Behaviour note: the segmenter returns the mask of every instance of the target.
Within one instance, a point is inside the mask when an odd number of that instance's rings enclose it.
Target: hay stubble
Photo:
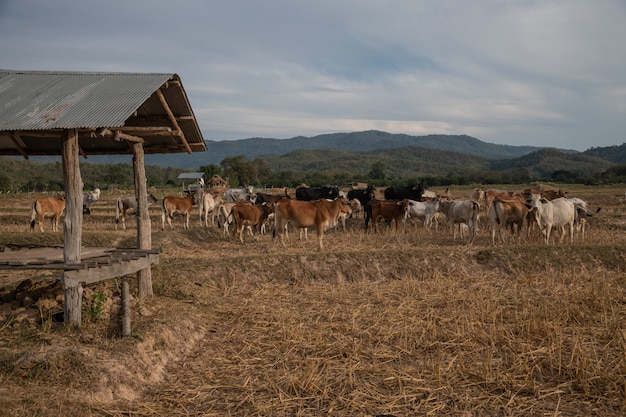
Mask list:
[[[55,378],[29,378],[27,393],[17,390],[24,378],[13,360],[45,339],[70,351],[90,351],[92,355],[76,355],[80,366],[61,368],[70,379],[75,371],[93,379],[90,389],[70,383],[72,390],[111,394],[72,397],[71,404],[94,415],[320,416],[429,415],[505,416],[532,415],[621,415],[624,411],[624,383],[626,353],[623,235],[610,232],[620,227],[620,201],[614,203],[615,222],[608,216],[591,223],[586,243],[545,246],[535,241],[492,247],[485,231],[471,247],[452,240],[450,234],[414,228],[399,236],[391,232],[363,234],[361,221],[352,223],[351,231],[326,233],[324,252],[317,252],[315,238],[300,242],[294,234],[285,250],[265,235],[254,241],[223,240],[219,229],[161,231],[153,216],[153,243],[164,250],[159,263],[153,270],[156,298],[152,301],[134,301],[133,339],[121,339],[92,325],[80,331],[96,333],[90,344],[80,343],[72,332],[31,330],[30,341],[17,340],[18,325],[2,327],[3,336],[15,337],[13,346],[2,344],[3,384],[21,395],[14,415],[28,415],[26,411],[45,407],[41,397],[54,391]],[[109,215],[104,206],[94,206],[95,225],[103,225]],[[46,410],[48,415],[66,415],[52,402]],[[138,377],[120,373],[121,364],[136,370]],[[113,382],[124,384],[125,393],[108,387]],[[104,234],[119,241],[124,232]],[[151,315],[138,314],[142,306],[152,311]],[[590,191],[587,199],[603,200]]]

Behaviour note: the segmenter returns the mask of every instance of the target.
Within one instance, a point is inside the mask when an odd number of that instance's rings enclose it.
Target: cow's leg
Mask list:
[[[323,241],[322,243],[323,237],[323,226],[322,224],[318,224],[316,229],[317,229],[318,246],[318,250],[323,250]]]
[[[243,236],[243,231],[245,227],[244,225],[239,225],[238,223],[237,228],[237,233],[239,237],[240,242],[243,243],[244,243]]]
[[[545,244],[549,244],[550,242],[550,237],[552,226],[553,225],[546,225],[545,230],[544,236],[545,238]]]
[[[185,218],[184,227],[185,230],[189,230],[189,219],[190,215],[188,210],[185,214]]]

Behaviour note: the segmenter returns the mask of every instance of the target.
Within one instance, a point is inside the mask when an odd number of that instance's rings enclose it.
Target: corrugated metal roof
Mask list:
[[[184,152],[187,148],[181,137],[185,139],[192,151],[205,151],[206,146],[178,74],[18,71],[0,70],[0,154],[19,154],[25,152],[30,155],[59,154],[61,146],[54,134],[66,129],[79,129],[79,145],[86,154],[131,153],[126,143],[114,142],[112,135],[99,136],[94,133],[98,130],[118,128],[144,139],[144,149],[146,153]],[[176,121],[173,123],[158,94],[163,96]],[[138,134],[155,128],[163,128],[160,134]],[[164,133],[168,129],[173,130],[171,134]],[[177,132],[175,124],[179,126],[181,132]],[[140,127],[134,133],[132,127]]]
[[[188,173],[183,173],[179,174],[178,179],[199,179],[205,176],[203,172],[186,172]]]

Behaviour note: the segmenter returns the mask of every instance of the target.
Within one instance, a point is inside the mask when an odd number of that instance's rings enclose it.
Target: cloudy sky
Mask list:
[[[584,150],[596,146],[620,145],[626,141],[626,2],[622,0],[268,0],[120,0],[0,0],[0,68],[16,70],[51,70],[179,73],[206,140],[228,140],[255,137],[286,138],[373,129],[414,135],[437,134],[467,134],[489,143],[544,146]]]

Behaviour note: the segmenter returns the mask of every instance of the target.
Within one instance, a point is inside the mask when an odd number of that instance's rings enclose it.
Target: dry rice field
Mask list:
[[[585,240],[545,246],[537,233],[519,244],[492,245],[489,225],[483,217],[480,234],[470,246],[444,229],[428,230],[411,220],[399,234],[388,228],[378,233],[363,233],[363,219],[349,219],[347,231],[327,231],[324,250],[318,252],[314,232],[304,241],[294,235],[284,249],[267,234],[255,240],[226,239],[218,227],[201,228],[197,212],[191,217],[192,230],[184,231],[178,218],[172,230],[161,231],[160,210],[152,206],[153,247],[162,249],[159,264],[151,268],[155,298],[132,300],[132,337],[121,337],[119,310],[120,280],[112,280],[84,289],[83,324],[79,329],[55,322],[60,290],[53,271],[0,271],[0,416],[553,416],[623,416],[626,412],[626,223],[624,187],[563,187],[602,211],[590,219]],[[28,231],[29,205],[34,195],[0,196],[0,245],[19,244],[62,245],[63,233]],[[130,247],[135,243],[135,230],[114,231],[114,194],[105,193],[84,220],[83,241],[84,245]],[[452,197],[469,197],[471,189],[452,189]],[[33,290],[27,297],[18,295],[27,287]]]

